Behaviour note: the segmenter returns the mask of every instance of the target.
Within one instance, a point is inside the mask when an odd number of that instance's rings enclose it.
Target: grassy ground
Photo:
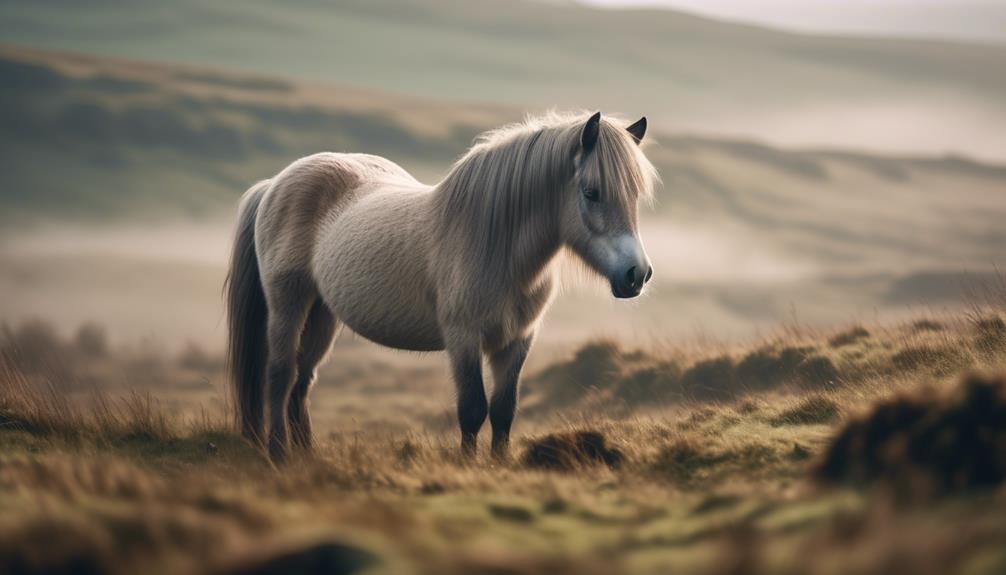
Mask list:
[[[7,572],[180,572],[569,573],[814,572],[997,573],[1006,568],[1006,497],[1001,484],[1006,468],[1006,383],[987,382],[990,393],[975,400],[957,386],[963,372],[1003,369],[1006,325],[996,309],[977,309],[969,315],[811,334],[794,329],[748,347],[710,352],[708,347],[626,350],[611,342],[588,343],[576,354],[528,377],[515,450],[508,462],[459,460],[453,432],[431,425],[353,433],[335,428],[321,440],[316,453],[276,470],[236,436],[210,403],[178,413],[145,391],[117,398],[80,394],[43,381],[23,353],[4,367],[0,402],[0,570]],[[78,355],[74,369],[86,371],[85,350],[111,360],[93,326],[62,346],[63,356]],[[177,366],[216,368],[214,362],[190,351]],[[7,352],[27,344],[23,331],[6,333]],[[920,405],[917,419],[904,415],[905,405]],[[422,387],[386,392],[422,396]]]

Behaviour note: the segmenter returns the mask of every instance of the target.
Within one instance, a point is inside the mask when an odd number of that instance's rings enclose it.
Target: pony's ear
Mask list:
[[[601,116],[600,112],[597,112],[588,119],[583,128],[581,135],[581,146],[584,154],[588,153],[593,149],[597,142],[599,134],[599,124]]]
[[[640,119],[626,128],[629,133],[637,144],[641,143],[647,129],[647,120],[645,116]]]

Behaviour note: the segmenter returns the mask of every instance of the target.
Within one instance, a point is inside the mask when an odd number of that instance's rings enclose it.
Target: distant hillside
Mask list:
[[[468,146],[476,133],[499,121],[500,113],[474,107],[461,110],[340,89],[319,89],[267,78],[223,74],[197,69],[145,65],[14,49],[0,50],[0,73],[5,85],[0,94],[0,202],[3,224],[42,218],[101,219],[216,215],[254,181],[272,175],[294,158],[319,151],[371,151],[392,157],[423,175],[441,170]]]
[[[0,204],[3,226],[46,219],[107,221],[230,214],[236,197],[255,180],[274,174],[294,158],[319,151],[361,151],[388,156],[427,181],[435,182],[480,131],[521,117],[515,109],[445,104],[250,75],[8,48],[0,50],[0,74],[7,83],[0,95]],[[1006,168],[953,156],[932,158],[807,149],[787,150],[747,141],[669,135],[660,123],[652,122],[655,144],[648,149],[664,180],[655,214],[646,217],[666,228],[723,228],[752,237],[744,243],[785,251],[789,262],[812,260],[815,275],[830,271],[816,268],[823,261],[831,262],[832,271],[853,267],[861,273],[889,272],[891,263],[911,270],[917,265],[957,266],[996,261],[1006,240],[1001,223],[1006,216]]]
[[[217,345],[221,327],[219,291],[237,197],[255,180],[272,175],[296,157],[321,150],[363,151],[391,157],[425,181],[435,182],[480,130],[521,117],[518,110],[484,106],[443,104],[364,91],[211,70],[7,48],[0,55],[0,245],[0,319],[16,321],[40,315],[60,319],[62,328],[98,318],[115,332],[137,338],[155,331],[170,341]],[[801,321],[824,325],[879,313],[902,313],[908,305],[958,303],[963,292],[979,292],[1006,245],[1006,168],[954,156],[916,157],[815,149],[785,149],[747,141],[676,134],[654,121],[647,153],[663,175],[655,210],[643,209],[643,236],[658,273],[646,301],[617,306],[605,294],[570,290],[551,312],[543,342],[578,341],[603,325],[605,335],[687,334],[698,325],[716,334],[746,334],[796,314]]]
[[[53,2],[14,0],[0,4],[0,40],[27,45],[157,61],[209,66],[333,83],[444,101],[495,103],[517,108],[566,107],[607,108],[648,115],[662,125],[708,133],[751,135],[774,142],[864,146],[894,150],[959,151],[1006,159],[1006,144],[1000,136],[1006,128],[1006,76],[1001,73],[1006,47],[914,40],[814,37],[716,21],[667,10],[608,11],[588,8],[571,2],[419,0],[325,2],[264,0],[202,2],[197,0]]]

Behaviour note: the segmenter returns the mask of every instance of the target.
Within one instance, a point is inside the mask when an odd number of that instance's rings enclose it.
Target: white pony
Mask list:
[[[653,274],[637,230],[637,203],[651,194],[657,173],[638,147],[646,130],[646,118],[629,125],[596,115],[546,115],[484,134],[435,187],[422,184],[393,162],[372,155],[323,153],[296,160],[274,178],[257,183],[243,195],[228,278],[229,362],[243,435],[261,444],[266,440],[271,458],[283,460],[292,444],[308,450],[312,442],[307,398],[319,366],[343,324],[369,340],[392,348],[423,351],[447,350],[456,387],[462,453],[475,454],[477,435],[488,414],[492,425],[492,453],[505,456],[517,400],[518,380],[538,322],[551,299],[555,285],[553,263],[562,247],[568,248],[608,281],[615,298],[636,297]],[[483,356],[487,357],[495,380],[491,400],[487,402],[482,373]],[[269,430],[265,436],[265,405],[269,410]]]

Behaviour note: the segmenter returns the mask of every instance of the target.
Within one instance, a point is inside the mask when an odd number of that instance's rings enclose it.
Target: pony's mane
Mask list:
[[[559,195],[570,181],[576,169],[582,130],[590,114],[550,112],[539,116],[529,116],[522,121],[485,132],[476,139],[475,144],[452,167],[448,174],[437,186],[442,233],[451,241],[467,241],[481,262],[509,260],[513,257],[512,248],[520,229],[518,224],[527,215],[556,208]],[[602,115],[597,143],[586,159],[585,173],[607,196],[606,201],[617,201],[627,206],[637,199],[651,200],[657,175],[654,168],[625,129],[627,121]]]

